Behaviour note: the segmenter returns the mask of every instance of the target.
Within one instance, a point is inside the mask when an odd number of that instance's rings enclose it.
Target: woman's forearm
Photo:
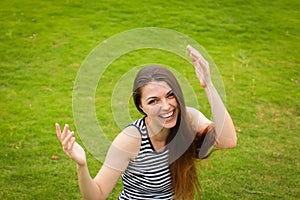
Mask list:
[[[235,128],[232,120],[231,117],[227,111],[226,107],[225,107],[223,102],[216,89],[212,83],[208,83],[204,89],[211,107],[213,119],[217,136],[217,142],[216,146],[219,148],[232,148],[236,146],[237,142],[237,140]]]
[[[223,103],[217,91],[214,86],[210,77],[210,73],[209,64],[199,52],[192,47],[193,46],[188,45],[186,49],[190,52],[190,56],[195,68],[197,78],[198,78],[199,82],[204,89],[208,98],[211,107],[213,118],[215,124],[215,128],[217,139],[216,147],[220,148],[232,148],[236,146],[237,140],[235,129],[232,120]]]
[[[100,189],[96,183],[91,177],[89,173],[87,165],[82,166],[78,165],[77,166],[78,180],[79,186],[82,196],[84,200],[94,200],[105,199],[105,196],[104,198]]]

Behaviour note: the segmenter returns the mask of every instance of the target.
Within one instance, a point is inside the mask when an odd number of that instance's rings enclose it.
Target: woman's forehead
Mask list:
[[[166,82],[162,81],[154,81],[147,83],[142,89],[142,93],[153,93],[166,92],[166,93],[170,91],[171,90],[172,90],[171,88]]]

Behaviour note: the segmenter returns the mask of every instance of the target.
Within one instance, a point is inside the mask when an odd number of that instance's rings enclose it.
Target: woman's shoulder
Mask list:
[[[130,160],[134,160],[135,158],[138,154],[140,149],[141,143],[140,135],[138,129],[133,126],[129,126],[125,128],[116,136],[109,149],[105,160],[105,165],[113,169],[120,171],[124,171],[126,168]]]
[[[202,113],[202,112],[195,108],[191,107],[188,107],[187,105],[186,109],[189,116],[194,117],[200,117],[204,116]]]
[[[208,125],[212,123],[212,121],[207,118],[202,112],[195,108],[191,107],[186,107],[188,118],[189,116],[189,121],[193,124],[191,124],[194,130],[199,131],[201,130]]]
[[[133,159],[139,152],[141,144],[141,136],[137,128],[133,126],[128,126],[122,130],[115,138],[111,145],[111,150],[113,146],[116,150],[117,148],[119,153],[120,151],[120,154],[123,154],[130,159]]]
[[[132,149],[130,148],[140,149],[136,147],[139,147],[141,143],[141,135],[138,124],[140,120],[137,120],[130,124],[121,131],[116,138],[115,138],[113,143],[118,144],[118,146],[120,146],[126,149]]]
[[[119,135],[121,135],[124,137],[139,138],[140,140],[141,136],[140,131],[139,132],[139,127],[133,124],[130,124],[130,125],[123,129]]]

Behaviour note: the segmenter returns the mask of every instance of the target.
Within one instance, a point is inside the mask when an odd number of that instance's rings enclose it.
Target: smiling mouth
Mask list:
[[[170,112],[162,115],[159,115],[159,117],[164,119],[168,119],[174,116],[175,112],[174,110]]]

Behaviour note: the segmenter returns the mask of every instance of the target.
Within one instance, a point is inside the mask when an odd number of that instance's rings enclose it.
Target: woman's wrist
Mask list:
[[[82,164],[76,163],[77,170],[78,169],[82,169],[87,167],[87,163]]]
[[[213,81],[208,81],[210,82],[206,82],[205,85],[206,86],[202,86],[203,88],[206,92],[211,92],[209,91],[215,90],[215,88],[212,82]]]

